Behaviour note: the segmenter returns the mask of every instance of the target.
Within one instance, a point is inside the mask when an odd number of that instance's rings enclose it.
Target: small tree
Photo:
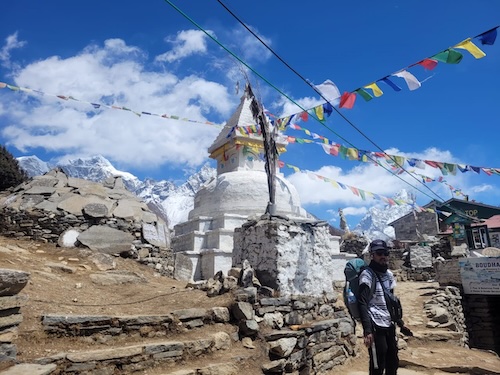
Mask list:
[[[0,192],[14,186],[16,186],[20,184],[28,179],[27,173],[21,169],[18,162],[10,152],[9,152],[3,144],[0,148]]]

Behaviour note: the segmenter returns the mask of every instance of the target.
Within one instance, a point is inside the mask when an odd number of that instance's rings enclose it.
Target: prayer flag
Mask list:
[[[497,35],[497,30],[498,26],[493,29],[487,31],[479,35],[478,37],[483,45],[493,45],[496,39]]]
[[[435,55],[431,58],[438,61],[450,64],[458,64],[462,60],[463,56],[461,53],[450,48]]]
[[[364,88],[371,89],[375,97],[379,97],[383,95],[383,94],[382,90],[378,87],[376,83],[371,83],[371,84],[364,86]]]
[[[352,109],[356,99],[356,94],[354,93],[344,92],[340,100],[340,108]]]
[[[329,102],[330,102],[335,105],[337,104],[338,100],[341,97],[340,92],[336,85],[330,80],[325,80],[322,84],[314,86],[317,91]]]
[[[364,90],[360,88],[354,91],[359,94],[365,101],[369,101],[373,99],[373,98],[369,93]]]
[[[358,150],[355,148],[347,148],[346,156],[351,160],[358,160],[359,156],[358,155]]]
[[[305,111],[299,114],[299,118],[303,120],[305,122],[309,121],[308,120],[308,115],[307,111]]]
[[[388,77],[385,77],[380,80],[382,81],[392,88],[396,91],[401,91],[401,88],[391,81]]]
[[[319,121],[324,121],[324,116],[323,107],[324,106],[320,105],[316,107],[314,107],[314,109],[315,113]]]
[[[437,66],[438,62],[435,60],[426,58],[426,59],[423,60],[417,63],[423,67],[428,70],[432,70]]]
[[[329,117],[333,111],[333,106],[328,102],[323,104],[323,112]]]
[[[401,71],[393,74],[393,76],[399,77],[404,79],[408,87],[411,91],[415,90],[421,87],[421,84],[416,77],[407,71],[403,70]]]
[[[469,38],[465,40],[458,44],[453,47],[454,48],[464,49],[471,53],[476,59],[478,59],[486,56],[486,54],[474,44],[471,40],[471,38]]]

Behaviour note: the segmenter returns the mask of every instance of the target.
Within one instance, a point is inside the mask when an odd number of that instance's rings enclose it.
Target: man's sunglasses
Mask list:
[[[379,256],[389,256],[389,251],[379,250],[381,251],[375,251],[375,254]]]

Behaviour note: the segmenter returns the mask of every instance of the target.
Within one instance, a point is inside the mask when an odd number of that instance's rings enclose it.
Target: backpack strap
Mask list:
[[[368,266],[364,269],[368,270],[369,273],[371,273],[372,279],[371,285],[370,288],[370,296],[369,300],[371,300],[373,297],[375,293],[377,280],[374,276],[376,275],[378,276],[376,272],[371,268]]]

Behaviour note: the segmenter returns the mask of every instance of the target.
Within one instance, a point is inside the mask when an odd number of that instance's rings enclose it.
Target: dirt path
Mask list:
[[[439,285],[433,282],[399,282],[396,291],[402,302],[404,311],[404,320],[415,336],[411,338],[405,338],[406,348],[399,351],[401,369],[397,374],[404,375],[423,374],[434,375],[455,373],[480,375],[487,374],[500,374],[500,359],[496,354],[481,350],[463,348],[454,343],[445,341],[435,341],[436,336],[441,335],[439,330],[426,328],[427,318],[423,310],[424,302],[429,300]],[[347,363],[330,371],[327,375],[359,375],[368,373],[368,353],[366,348],[360,345],[360,349],[358,357],[350,359]],[[360,324],[356,328],[360,344],[362,335]]]

